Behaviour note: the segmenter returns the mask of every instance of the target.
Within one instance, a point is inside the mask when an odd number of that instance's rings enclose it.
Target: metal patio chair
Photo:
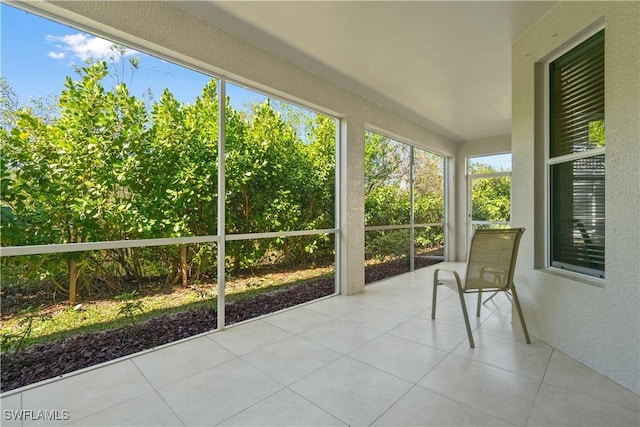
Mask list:
[[[531,343],[513,279],[520,239],[525,230],[524,228],[512,228],[510,229],[498,229],[476,230],[472,238],[467,263],[465,276],[463,282],[458,273],[452,270],[436,269],[434,273],[432,312],[432,319],[435,319],[436,311],[437,289],[439,285],[445,285],[458,293],[460,299],[469,341],[471,349],[475,347],[471,329],[464,295],[468,293],[478,293],[476,317],[480,315],[482,291],[510,293],[518,313],[527,343]],[[448,278],[441,278],[445,273]]]

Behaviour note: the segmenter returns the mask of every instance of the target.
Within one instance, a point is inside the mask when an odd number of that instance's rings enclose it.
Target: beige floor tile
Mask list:
[[[412,280],[412,288],[416,290],[420,290],[425,292],[429,295],[431,295],[432,288],[433,284],[433,269],[428,270],[428,274],[426,269],[418,269],[413,273]]]
[[[291,389],[347,424],[356,426],[369,425],[411,388],[411,384],[396,377],[349,358],[342,358],[291,385]]]
[[[478,333],[474,335],[475,345],[475,349],[468,346],[460,346],[455,349],[454,354],[461,356],[474,361],[483,363],[540,381],[542,380],[551,357],[552,349],[546,345],[533,343],[529,344],[518,343],[508,339]]]
[[[534,402],[541,382],[454,355],[450,355],[420,381],[418,385],[492,416],[515,425],[524,425]]]
[[[53,422],[49,425],[61,425],[80,419],[152,391],[152,387],[136,367],[130,360],[120,362],[74,375],[52,383],[26,391],[22,393],[22,401],[23,409],[69,411],[70,419],[66,422]],[[36,422],[25,422],[24,425],[43,425]]]
[[[427,296],[423,298],[417,297],[414,295],[402,293],[374,305],[372,307],[380,307],[392,311],[411,316],[415,316],[431,309],[431,298]]]
[[[490,312],[495,315],[506,317],[510,319],[514,312],[514,307],[511,301],[509,301],[504,295],[506,294],[503,292],[499,292],[494,299],[484,304],[483,305],[483,309],[488,308]],[[494,301],[500,301],[502,298],[502,302],[498,304],[493,304]],[[486,300],[485,296],[483,294],[483,300]]]
[[[445,286],[438,286],[438,293],[446,290],[448,296],[450,291],[453,295],[447,298],[442,301],[442,305],[450,306],[456,308],[461,312],[461,308],[460,299],[457,293],[452,291],[451,289]],[[476,317],[477,307],[478,295],[474,293],[465,293],[464,296],[468,311],[470,317]],[[488,317],[493,311],[486,307],[481,307],[481,317]]]
[[[345,426],[345,424],[325,411],[288,389],[285,389],[260,402],[231,418],[226,420],[219,425],[223,426]]]
[[[176,414],[185,425],[194,426],[215,425],[248,408],[269,396],[281,390],[283,386],[272,378],[240,359],[234,359],[159,389],[158,391],[168,405]]]
[[[414,318],[391,330],[388,334],[433,347],[443,351],[450,352],[459,345],[467,340],[467,334],[465,329],[421,318]]]
[[[236,355],[241,356],[261,347],[290,337],[292,334],[268,323],[263,320],[255,320],[257,321],[248,322],[244,324],[234,326],[211,334],[206,337],[219,344]]]
[[[499,310],[482,322],[477,328],[477,332],[483,334],[488,334],[501,337],[521,343],[526,343],[526,341],[523,330],[519,325],[512,322],[510,310],[508,314],[503,313]],[[532,342],[541,343],[541,341],[530,334],[530,338]],[[525,312],[525,322],[527,318]]]
[[[541,388],[527,425],[534,426],[590,426],[605,427],[622,426],[627,427],[640,425],[640,417],[637,411],[633,411],[584,395],[579,394],[566,388],[560,388],[544,384]]]
[[[416,275],[417,269],[416,272],[409,272],[388,278],[383,281],[372,283],[375,284],[380,283],[388,281],[398,288],[416,288],[423,285],[424,279],[417,274]]]
[[[416,270],[416,274],[420,273],[427,278],[433,278],[433,271],[436,269],[443,269],[456,271],[463,277],[466,266],[466,262],[442,262],[437,264],[436,264],[427,268]]]
[[[354,299],[350,299],[350,297],[340,296],[336,296],[331,298],[325,299],[305,306],[306,309],[315,311],[334,317],[342,317],[363,306],[364,305],[359,303]]]
[[[409,272],[390,277],[385,279],[367,284],[366,287],[370,287],[375,288],[384,287],[397,293],[401,293],[410,290],[418,290],[427,287],[429,284],[425,279],[418,274],[418,269],[414,272]]]
[[[298,334],[326,323],[334,319],[334,317],[320,312],[299,307],[294,309],[281,312],[264,318],[263,321],[289,332],[293,334]]]
[[[365,327],[355,322],[337,319],[329,323],[304,332],[300,336],[316,343],[343,354],[346,354],[374,339],[382,334],[380,331]]]
[[[135,364],[154,387],[158,388],[229,360],[235,357],[232,353],[222,347],[206,337],[201,337],[186,341],[179,344],[167,347],[136,357],[132,359]]]
[[[392,286],[386,286],[386,287],[374,285],[366,285],[364,291],[354,295],[349,296],[349,299],[362,305],[369,306],[386,300],[402,292],[400,289]]]
[[[410,382],[415,383],[446,357],[448,353],[404,339],[385,334],[350,353],[349,357],[353,358]]]
[[[425,274],[419,270],[415,270],[417,271],[407,273],[397,276],[397,284],[402,288],[408,291],[413,291],[417,292],[426,291],[430,291],[432,286],[433,278],[433,271],[429,274]]]
[[[415,279],[412,278],[410,273],[407,273],[386,278],[371,284],[373,286],[392,287],[397,290],[411,287],[412,283]]]
[[[375,329],[382,332],[386,332],[412,318],[410,316],[400,313],[388,310],[381,305],[376,305],[369,307],[365,307],[355,310],[341,319],[346,320],[350,320],[369,328]]]
[[[510,424],[435,393],[416,386],[373,423],[374,426],[473,426],[507,426]]]
[[[154,391],[143,395],[107,409],[83,419],[77,421],[70,424],[72,426],[115,426],[125,427],[132,426],[184,426],[178,418],[162,399],[157,392]]]
[[[483,292],[482,297],[482,309],[486,308],[490,311],[495,311],[496,309],[507,308],[510,312],[511,308],[511,301],[505,292],[496,292],[498,293],[490,292]]]
[[[407,288],[402,292],[394,296],[394,298],[402,299],[403,298],[410,300],[412,299],[420,302],[421,308],[425,307],[430,310],[432,303],[432,297],[431,286],[414,286],[416,287]]]
[[[436,321],[458,327],[465,328],[464,318],[458,297],[456,295],[453,302],[449,304],[447,303],[437,304],[436,311]],[[469,314],[469,319],[472,330],[476,330],[481,324],[492,315],[485,310],[481,312],[481,317],[475,317],[475,306],[471,307],[467,307]],[[419,317],[431,320],[432,311],[430,310],[420,315]]]
[[[4,397],[0,400],[0,408],[2,413],[0,421],[0,425],[4,427],[17,427],[22,426],[22,419],[24,414],[20,412],[22,408],[21,401],[21,393],[16,394]]]
[[[639,396],[564,354],[558,350],[554,350],[545,376],[543,382],[559,388],[567,388],[575,392],[614,404],[636,412],[640,411],[640,396]]]
[[[294,336],[250,352],[242,357],[246,361],[277,380],[283,384],[288,385],[313,372],[342,356],[341,354],[308,340]]]

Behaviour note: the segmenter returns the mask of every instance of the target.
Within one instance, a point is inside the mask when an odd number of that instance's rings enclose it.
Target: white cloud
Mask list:
[[[46,35],[47,42],[56,43],[56,47],[61,50],[58,52],[50,52],[49,56],[56,59],[62,58],[67,54],[83,61],[90,58],[103,60],[113,57],[113,61],[117,61],[121,58],[112,50],[113,42],[97,37],[79,33],[60,36]],[[136,52],[127,48],[124,52],[124,56],[131,55]]]
[[[50,58],[57,59],[62,59],[66,57],[66,54],[63,52],[49,52],[48,55]]]

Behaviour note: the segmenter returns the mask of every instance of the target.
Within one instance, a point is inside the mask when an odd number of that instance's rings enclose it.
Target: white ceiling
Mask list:
[[[522,32],[553,7],[555,2],[533,1],[377,1],[315,1],[256,1],[175,1],[175,5],[325,78],[387,107],[447,137],[460,141],[509,134],[511,129],[511,44]]]

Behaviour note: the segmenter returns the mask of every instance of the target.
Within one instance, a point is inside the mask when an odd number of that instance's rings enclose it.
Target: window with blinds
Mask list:
[[[549,64],[549,128],[550,142],[547,161],[550,187],[550,266],[603,278],[605,277],[605,150],[604,71],[604,29]]]

